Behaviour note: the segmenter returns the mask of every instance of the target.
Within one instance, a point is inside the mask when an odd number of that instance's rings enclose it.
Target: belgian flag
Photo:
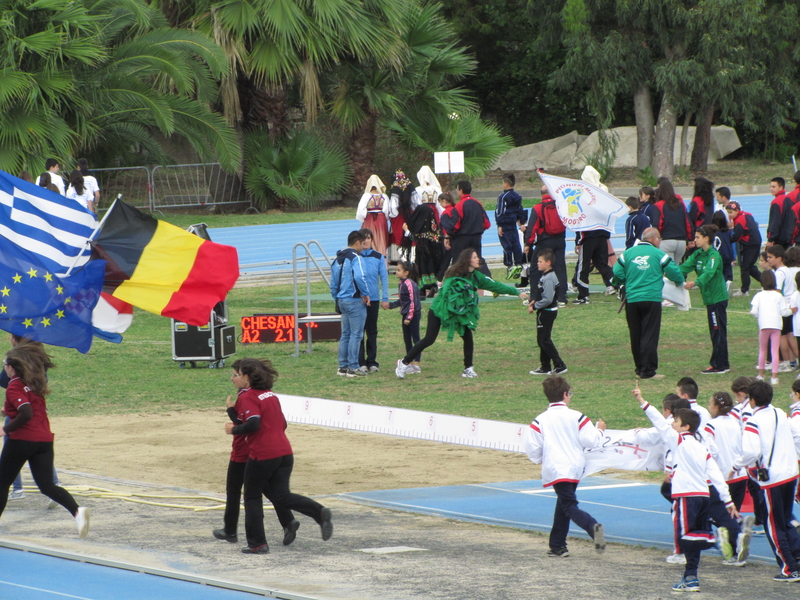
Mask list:
[[[178,227],[144,214],[127,203],[117,200],[103,220],[100,232],[93,243],[93,258],[106,260],[106,268],[103,291],[118,299],[145,310],[197,326],[207,324],[213,307],[224,298],[239,277],[238,255],[235,248],[205,240]]]

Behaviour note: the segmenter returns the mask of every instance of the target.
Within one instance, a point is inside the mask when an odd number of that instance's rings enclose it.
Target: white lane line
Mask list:
[[[0,585],[6,585],[34,591],[42,592],[63,597],[76,599],[79,600],[96,600],[94,599],[62,593],[51,590],[18,584],[4,581],[0,580]]]
[[[533,494],[550,493],[554,493],[553,488],[537,488],[525,490],[520,490],[504,488],[482,484],[467,484],[473,487],[477,487],[513,493]],[[631,483],[588,486],[579,486],[576,491],[582,491],[611,489],[637,487],[647,486],[647,483],[637,482],[631,482]]]

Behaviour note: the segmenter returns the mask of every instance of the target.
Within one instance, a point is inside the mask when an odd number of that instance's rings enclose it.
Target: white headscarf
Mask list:
[[[419,182],[419,187],[417,188],[417,192],[421,198],[427,199],[428,202],[436,202],[439,196],[442,192],[441,186],[438,181],[437,177],[429,166],[426,165],[421,167],[417,174],[417,178]]]
[[[582,173],[581,178],[584,181],[604,191],[608,192],[608,187],[601,182],[601,178],[599,173],[594,167],[590,165],[586,165]]]
[[[386,187],[381,180],[376,174],[372,174],[368,180],[365,187],[364,194],[370,194],[373,187],[376,187],[380,193],[385,193]]]

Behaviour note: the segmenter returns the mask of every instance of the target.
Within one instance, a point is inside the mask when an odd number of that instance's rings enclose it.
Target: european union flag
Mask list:
[[[59,276],[49,271],[35,255],[22,249],[6,238],[0,237],[0,329],[44,343],[59,346],[75,348],[84,354],[90,349],[92,341],[92,312],[99,299],[105,273],[105,260],[92,261],[75,270],[68,276]]]

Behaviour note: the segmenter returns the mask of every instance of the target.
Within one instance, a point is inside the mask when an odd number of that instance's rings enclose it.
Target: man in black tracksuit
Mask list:
[[[733,224],[733,232],[731,236],[731,243],[738,243],[741,274],[741,291],[734,292],[733,296],[748,295],[751,277],[760,283],[760,272],[756,265],[759,255],[762,240],[758,225],[751,214],[742,211],[740,204],[736,201],[730,201],[726,207],[728,215]]]
[[[572,302],[579,304],[588,303],[589,289],[589,275],[593,264],[605,282],[609,282],[613,276],[612,270],[608,263],[608,241],[611,235],[608,231],[601,229],[579,232],[577,244],[582,248],[578,261],[578,299]]]

